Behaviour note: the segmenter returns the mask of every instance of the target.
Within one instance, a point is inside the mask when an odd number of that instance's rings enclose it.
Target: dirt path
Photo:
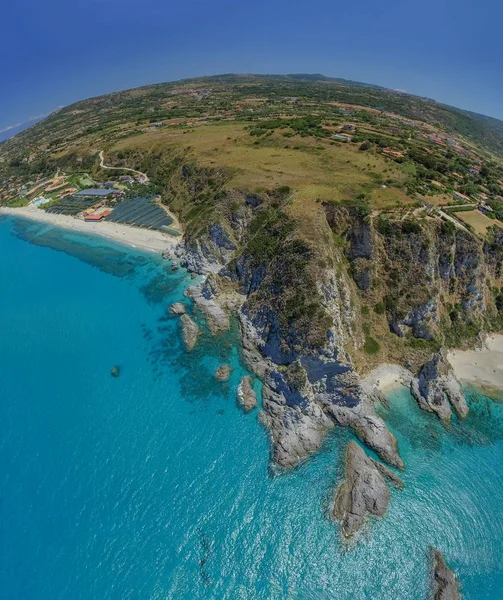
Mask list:
[[[130,168],[109,166],[104,164],[104,152],[102,149],[99,153],[100,163],[100,167],[104,169],[117,170],[132,172],[142,176],[146,179],[147,183],[149,180],[148,176],[144,173]]]

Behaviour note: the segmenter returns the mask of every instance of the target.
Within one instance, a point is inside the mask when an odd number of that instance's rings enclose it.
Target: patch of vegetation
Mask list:
[[[377,354],[380,350],[380,345],[374,338],[369,335],[367,335],[365,339],[364,347],[364,351],[369,355],[373,355]]]

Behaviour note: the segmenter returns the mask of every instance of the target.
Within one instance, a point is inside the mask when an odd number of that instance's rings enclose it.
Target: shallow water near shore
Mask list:
[[[215,338],[204,335],[193,354],[183,351],[177,319],[165,315],[172,301],[186,301],[182,292],[191,281],[182,270],[172,274],[162,260],[98,239],[9,218],[0,220],[0,553],[0,598],[75,599],[256,599],[417,600],[428,596],[428,547],[436,545],[462,581],[464,598],[474,600],[503,598],[503,468],[503,406],[470,389],[471,414],[446,431],[434,417],[421,412],[405,389],[389,393],[390,410],[381,411],[397,438],[406,466],[404,491],[393,491],[388,515],[367,528],[349,546],[341,543],[338,526],[328,518],[334,487],[342,473],[341,457],[350,433],[337,428],[317,455],[294,473],[272,478],[268,469],[268,440],[254,413],[244,415],[235,404],[236,387],[245,370],[239,359],[236,330]],[[225,361],[234,366],[229,383],[214,381],[213,371]],[[121,367],[120,378],[109,376],[113,364]]]

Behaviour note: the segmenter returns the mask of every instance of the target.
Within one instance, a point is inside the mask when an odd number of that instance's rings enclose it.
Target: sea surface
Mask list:
[[[366,527],[352,544],[342,543],[338,525],[330,519],[330,504],[342,471],[341,458],[351,433],[338,427],[315,457],[291,474],[273,477],[268,469],[268,439],[255,414],[244,414],[235,406],[236,386],[246,370],[239,357],[236,328],[221,336],[204,335],[193,353],[187,354],[182,347],[178,320],[166,313],[171,302],[185,299],[182,292],[192,282],[182,270],[174,273],[159,259],[106,241],[6,217],[0,221],[0,598],[9,600],[248,599],[422,600],[428,593],[428,551],[432,545],[440,549],[461,580],[465,600],[503,599],[503,406],[469,389],[471,412],[466,421],[444,429],[435,417],[420,411],[406,390],[395,390],[389,397],[390,408],[380,411],[397,437],[406,466],[404,491],[393,491],[388,515]],[[234,367],[230,381],[222,385],[212,377],[216,368],[227,361]],[[110,377],[113,365],[120,365],[120,377]]]

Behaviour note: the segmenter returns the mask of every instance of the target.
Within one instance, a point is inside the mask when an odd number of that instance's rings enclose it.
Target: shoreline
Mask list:
[[[102,221],[95,223],[87,222],[68,215],[61,215],[48,213],[34,206],[16,208],[0,207],[0,214],[28,219],[76,232],[100,236],[118,243],[154,253],[161,253],[169,248],[174,248],[180,240],[159,231],[141,228],[128,225]]]
[[[448,351],[447,357],[452,366],[457,379],[463,384],[469,384],[485,392],[494,394],[503,392],[503,334],[491,334],[486,339],[484,345],[480,348],[468,350],[452,349]],[[383,363],[362,378],[363,389],[370,391],[377,386],[385,394],[401,387],[409,387],[413,374],[405,368],[399,365],[390,363]]]

